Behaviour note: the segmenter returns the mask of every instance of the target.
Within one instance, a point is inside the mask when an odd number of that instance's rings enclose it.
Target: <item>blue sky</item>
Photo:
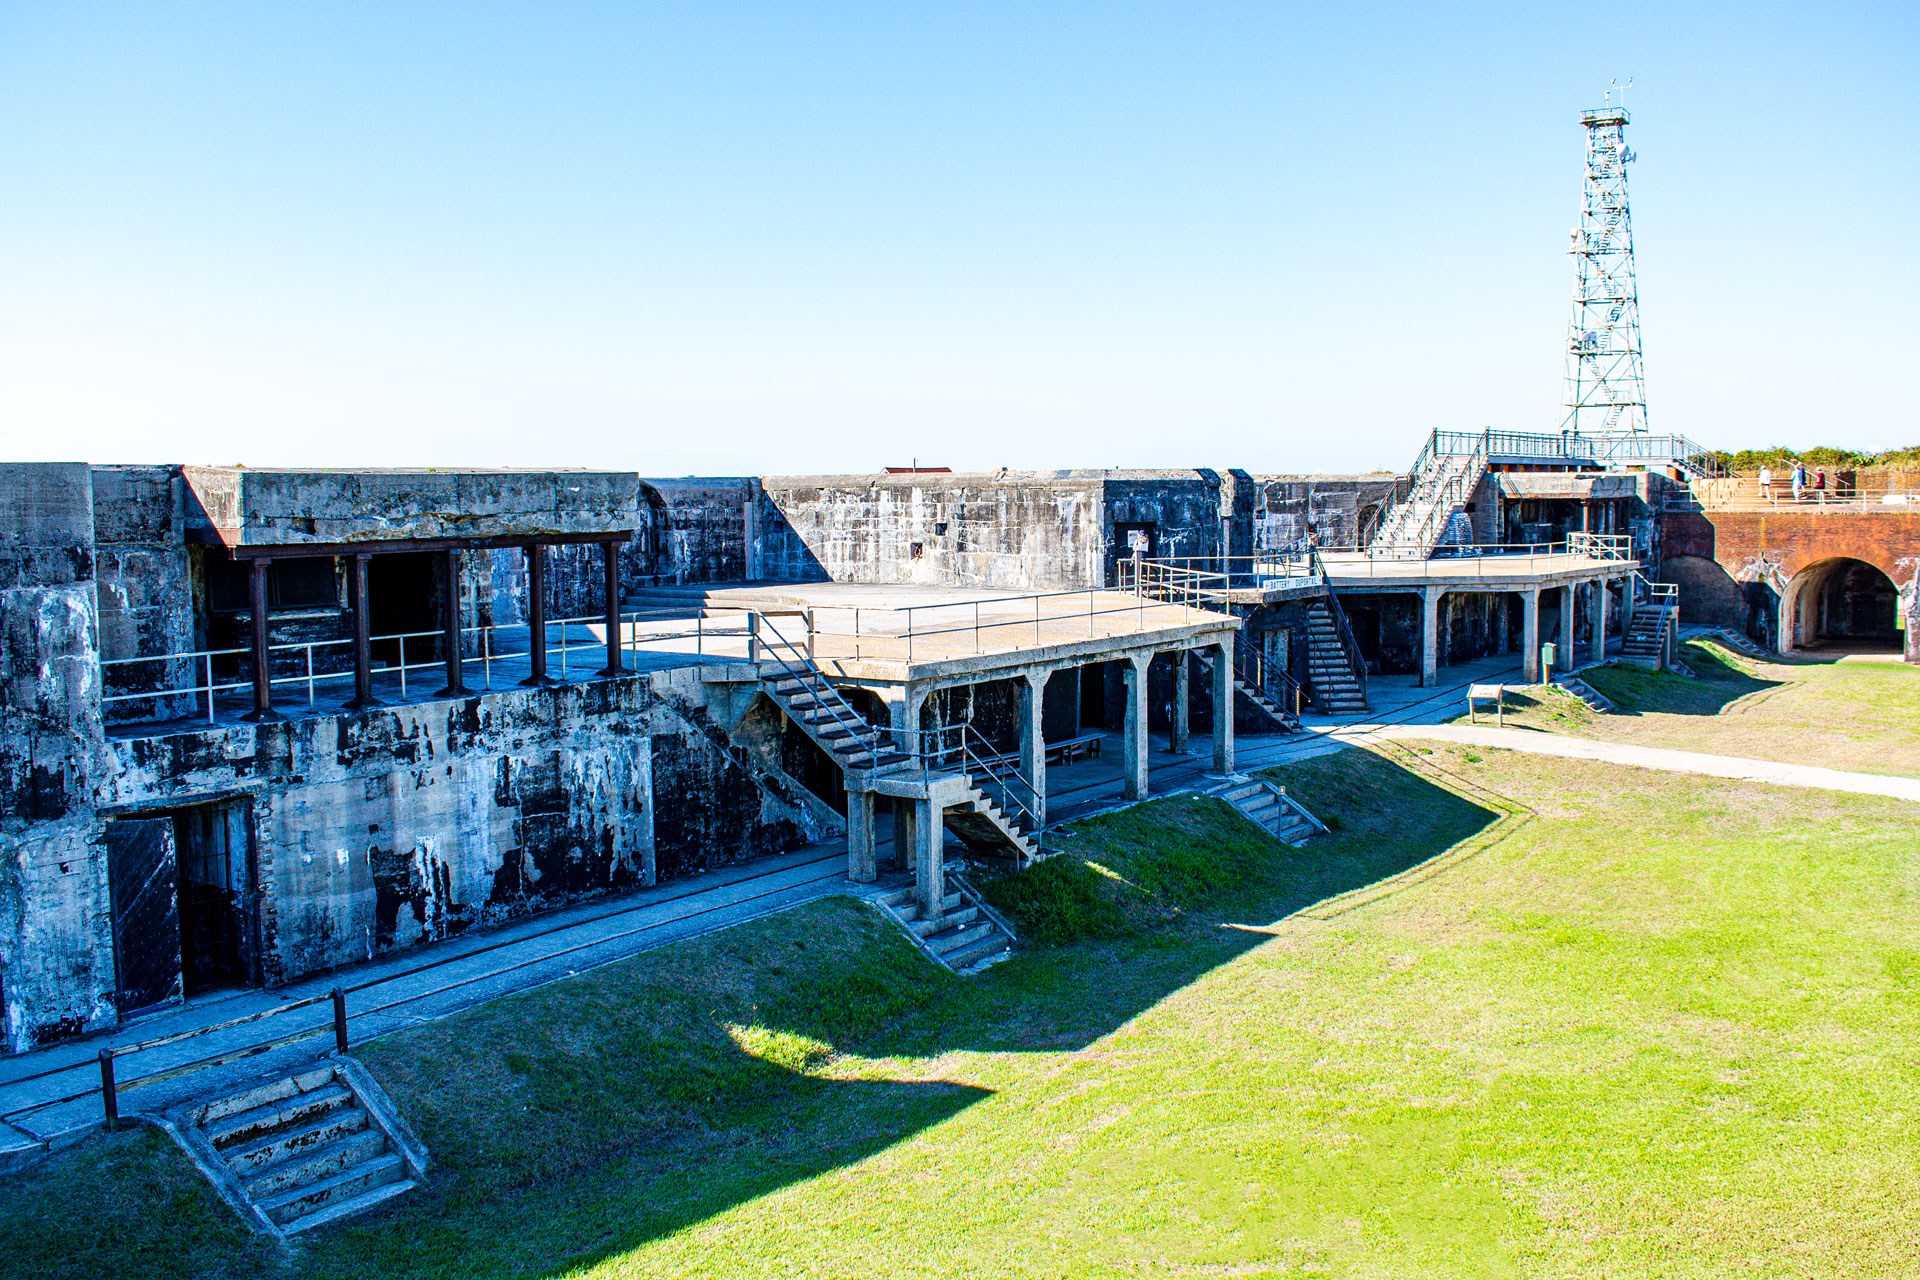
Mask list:
[[[1581,159],[1578,112],[1631,74],[1633,193],[1652,426],[1714,444],[1920,444],[1909,374],[1920,178],[1920,5],[1403,7],[1238,5],[42,4],[0,0],[0,425],[6,458],[340,465],[591,465],[659,474],[868,470],[913,459],[961,468],[1233,465],[1264,472],[1405,467],[1430,428],[1556,428]]]

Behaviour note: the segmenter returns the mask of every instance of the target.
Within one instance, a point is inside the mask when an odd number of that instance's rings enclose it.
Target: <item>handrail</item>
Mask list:
[[[1039,831],[1043,825],[1038,814],[1039,792],[1037,786],[1024,772],[994,763],[1000,755],[968,720],[954,724],[907,731],[916,740],[909,754],[918,764],[922,775],[951,767],[947,761],[957,758],[960,770],[971,778],[978,775],[999,791],[1002,803],[1015,813],[1016,824],[1029,834]]]
[[[885,745],[883,736],[887,731],[871,724],[851,706],[814,662],[811,653],[814,636],[810,617],[807,648],[802,650],[774,625],[767,615],[755,613],[757,624],[754,629],[762,635],[771,634],[778,646],[767,646],[768,654],[828,711],[836,727],[845,729],[872,754],[874,766],[878,767]],[[783,648],[795,658],[791,662],[779,652]]]
[[[103,688],[108,687],[110,671],[147,664],[190,664],[198,668],[190,684],[101,694],[101,705],[192,697],[212,724],[217,720],[215,695],[252,689],[252,674],[219,680],[213,672],[214,658],[240,657],[250,669],[251,646],[192,650],[98,660]],[[494,660],[529,657],[533,643],[529,623],[480,623],[461,627],[463,659],[481,663],[483,686],[490,690]],[[321,670],[315,667],[316,651],[352,647],[353,638],[342,638],[269,644],[268,655],[296,653],[304,655],[305,672],[268,676],[269,688],[306,686],[308,707],[315,706],[318,686],[355,679],[353,669]],[[632,631],[635,644],[694,639],[698,655],[708,639],[748,635],[747,628],[708,626],[704,615],[695,619],[694,630],[640,633],[638,624],[649,619],[680,619],[683,609],[621,611],[618,616],[622,631]],[[439,629],[373,635],[370,643],[395,642],[398,650],[395,661],[380,664],[374,670],[399,676],[401,697],[406,699],[408,673],[442,668],[445,656],[409,662],[405,650],[408,641],[444,640],[446,631]],[[596,649],[625,642],[613,636],[605,642],[576,640],[569,646],[569,629],[605,626],[604,614],[546,620],[547,629],[558,628],[558,644],[542,636],[545,653],[559,655],[559,677],[566,678],[569,653],[582,648]],[[526,649],[500,647],[494,639],[500,632],[529,632]],[[469,654],[465,636],[477,637]]]
[[[1349,667],[1359,688],[1361,700],[1365,703],[1367,692],[1367,673],[1364,657],[1360,650],[1337,594],[1329,580],[1326,593],[1328,610],[1334,622],[1337,636],[1340,642]]]

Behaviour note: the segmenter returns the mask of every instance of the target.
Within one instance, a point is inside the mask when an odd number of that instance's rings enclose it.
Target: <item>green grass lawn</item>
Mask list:
[[[1920,777],[1920,667],[1891,662],[1839,662],[1816,660],[1756,661],[1709,640],[1686,643],[1681,657],[1699,678],[1619,666],[1592,669],[1581,677],[1617,705],[1614,715],[1596,714],[1573,700],[1553,695],[1510,694],[1507,724],[1613,741],[1875,773]]]
[[[866,907],[839,899],[651,954],[368,1045],[365,1055],[433,1150],[431,1182],[387,1211],[319,1236],[289,1266],[299,1276],[1730,1276],[1912,1276],[1919,1253],[1920,817],[1900,804],[1460,747],[1345,751],[1274,772],[1335,830],[1297,851],[1274,843],[1212,799],[1174,798],[1078,824],[1059,858],[988,891],[1035,942],[1016,959],[967,981],[934,969]],[[209,1200],[150,1137],[121,1135],[0,1188],[0,1263],[37,1276],[256,1274]]]

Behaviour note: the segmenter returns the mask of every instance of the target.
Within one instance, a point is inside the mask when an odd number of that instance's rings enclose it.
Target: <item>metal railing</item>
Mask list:
[[[1008,753],[997,752],[969,721],[906,732],[913,739],[910,768],[917,768],[924,778],[935,773],[962,772],[1008,813],[1011,821],[1023,834],[1038,835],[1043,825],[1038,813],[1039,793],[1031,778],[1018,767],[1017,758]]]
[[[827,713],[835,728],[843,730],[872,755],[872,767],[879,768],[889,731],[867,721],[832,684],[814,661],[815,635],[811,610],[801,615],[806,619],[807,635],[804,647],[783,634],[767,614],[755,613],[750,616],[749,628],[758,643],[750,642],[749,657],[757,662],[762,656],[771,657]]]
[[[1170,624],[1166,618],[1149,612],[1157,605],[1174,605],[1207,612],[1224,598],[1223,576],[1195,571],[1150,569],[1142,578],[1123,575],[1123,584],[1115,589],[1081,588],[886,608],[834,608],[817,606],[806,611],[812,640],[829,639],[845,642],[851,653],[831,655],[854,660],[927,657],[930,642],[946,642],[953,649],[971,648],[973,655],[1013,651],[1025,646],[1073,640],[1084,622],[1086,638],[1143,633]],[[835,615],[850,616],[851,629],[823,625]],[[868,625],[875,619],[883,620],[878,628]]]
[[[1217,582],[1221,589],[1263,588],[1315,581],[1311,547],[1303,544],[1295,547],[1259,550],[1248,556],[1172,557],[1121,561],[1118,567],[1120,589],[1131,589],[1140,572],[1136,565],[1152,565],[1203,576],[1202,581]],[[1209,598],[1214,592],[1209,588],[1197,593]]]
[[[216,695],[253,690],[251,646],[189,651],[99,660],[103,689],[119,687],[121,691],[102,694],[102,705],[190,699],[212,724],[217,719]],[[605,627],[605,615],[548,620],[545,650],[551,666],[557,654],[557,679],[569,679],[569,658],[585,649],[623,654],[641,644],[694,640],[696,655],[703,655],[709,640],[749,635],[750,627],[711,626],[703,614],[695,618],[693,630],[641,631],[643,622],[683,618],[684,610],[624,610],[619,616],[619,634],[603,639],[583,639],[570,629]],[[307,708],[314,708],[320,687],[337,683],[351,684],[356,672],[347,664],[343,669],[333,651],[345,651],[350,656],[353,638],[277,643],[268,646],[270,674],[277,655],[283,664],[303,668],[291,674],[269,675],[269,689],[304,689]],[[371,643],[395,648],[395,659],[374,663],[374,675],[398,676],[400,698],[408,698],[409,673],[445,670],[446,656],[418,657],[418,653],[446,642],[443,629],[371,636]],[[512,659],[531,658],[531,634],[525,644],[501,644],[502,632],[517,635],[530,632],[527,624],[477,624],[460,628],[463,663],[478,663],[483,688],[491,690],[494,664]],[[159,688],[128,689],[113,677],[121,671],[169,664],[191,665],[187,682],[168,677]],[[244,674],[225,677],[214,670],[229,658]],[[407,649],[411,640],[417,658],[409,660]],[[291,664],[285,663],[285,655],[297,655]]]
[[[1833,485],[1818,490],[1805,485],[1796,498],[1789,479],[1777,476],[1767,489],[1762,489],[1755,474],[1743,474],[1690,482],[1687,492],[1689,501],[1702,510],[1763,511],[1788,510],[1893,511],[1904,512],[1920,506],[1920,489],[1901,484]]]
[[[1350,671],[1358,686],[1361,699],[1365,703],[1367,690],[1367,673],[1365,660],[1337,595],[1329,583],[1325,598],[1329,614],[1333,620],[1337,636]]]
[[[1324,549],[1324,553],[1341,557],[1339,565],[1324,571],[1342,577],[1402,577],[1406,574],[1376,572],[1376,566],[1458,560],[1484,562],[1476,566],[1475,576],[1497,575],[1509,568],[1488,569],[1487,564],[1499,565],[1502,561],[1574,555],[1607,562],[1632,560],[1634,556],[1630,538],[1622,535],[1575,534],[1566,541],[1541,543],[1487,543],[1439,545],[1423,555],[1418,547],[1395,545]]]

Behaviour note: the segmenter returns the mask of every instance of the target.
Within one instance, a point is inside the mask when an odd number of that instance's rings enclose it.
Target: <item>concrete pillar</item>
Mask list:
[[[462,635],[460,597],[460,552],[449,547],[442,554],[442,582],[444,590],[442,629],[447,685],[436,693],[435,697],[463,697],[469,695],[463,681]]]
[[[1126,692],[1126,706],[1123,731],[1123,757],[1124,797],[1128,800],[1144,799],[1148,793],[1148,743],[1147,662],[1138,657],[1125,661],[1122,669]]]
[[[900,870],[907,870],[912,866],[913,852],[915,846],[916,818],[916,805],[908,799],[896,798],[892,801],[892,830],[893,842],[890,866]]]
[[[901,688],[896,695],[886,697],[898,749],[916,756],[920,749],[920,714],[929,691],[924,685],[910,684]]]
[[[1518,592],[1523,608],[1522,637],[1523,671],[1523,681],[1529,685],[1541,682],[1540,660],[1539,590],[1535,588]]]
[[[1019,714],[1021,771],[1032,787],[1031,803],[1038,821],[1044,824],[1046,805],[1046,745],[1043,734],[1044,691],[1051,672],[1046,669],[1028,669],[1021,684]]]
[[[868,883],[877,879],[875,848],[875,794],[871,791],[848,791],[847,799],[848,877],[858,883]]]
[[[1186,650],[1177,650],[1175,654],[1175,672],[1173,701],[1171,709],[1170,750],[1176,754],[1183,754],[1187,751],[1190,740],[1190,670],[1192,663],[1192,654]]]
[[[914,810],[914,858],[916,898],[920,906],[922,918],[937,923],[943,916],[945,895],[943,858],[944,836],[944,805],[930,799],[917,799],[911,802]]]
[[[1235,705],[1233,679],[1235,638],[1230,633],[1218,647],[1214,655],[1214,668],[1212,686],[1213,752],[1213,772],[1221,774],[1233,773],[1235,763],[1234,722]]]
[[[1607,584],[1603,578],[1590,583],[1591,660],[1597,663],[1605,660],[1607,598]]]
[[[1445,590],[1437,587],[1426,587],[1421,589],[1422,628],[1420,685],[1425,688],[1435,685],[1437,681],[1439,638],[1438,634],[1439,604]]]
[[[1512,650],[1509,612],[1503,596],[1497,599],[1498,606],[1495,619],[1497,652],[1503,654],[1508,653]]]
[[[1556,656],[1562,670],[1570,670],[1575,664],[1574,643],[1575,605],[1574,584],[1569,584],[1560,588],[1560,609],[1559,642],[1556,646]]]

